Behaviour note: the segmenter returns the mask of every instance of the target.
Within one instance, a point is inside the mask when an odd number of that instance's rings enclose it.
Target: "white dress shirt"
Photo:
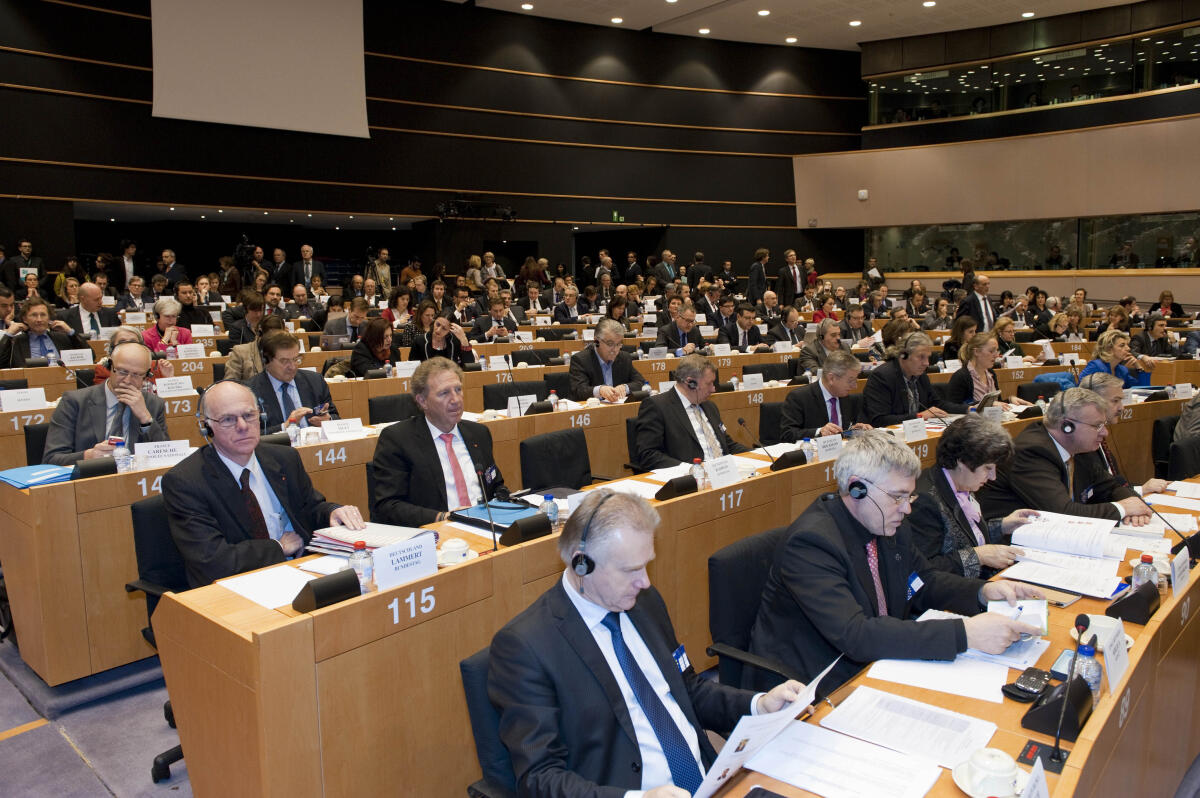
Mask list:
[[[267,375],[272,388],[273,393],[279,405],[284,422],[284,426],[286,426],[288,414],[285,411],[283,400],[283,390],[286,385],[289,392],[289,396],[292,402],[292,411],[304,406],[300,398],[298,388],[294,381],[286,384],[278,380],[267,371]],[[300,428],[308,427],[309,423],[307,417],[302,417],[296,424]]]
[[[693,433],[704,454],[705,461],[719,457],[723,454],[719,451],[713,452],[708,444],[708,439],[704,431],[700,426],[700,423],[708,424],[710,429],[712,429],[707,416],[701,407],[699,414],[692,410],[692,402],[676,386],[675,391],[683,405],[685,413],[691,425]],[[713,436],[719,444],[720,440],[717,436],[717,430],[713,430]],[[697,416],[703,417],[703,423]]]
[[[838,415],[839,425],[844,429],[848,429],[841,400],[829,393],[823,380],[818,380],[827,415],[828,416],[829,403],[831,399],[835,400],[838,411]],[[816,435],[820,435],[819,427]]]
[[[483,495],[474,465],[457,424],[450,432],[454,437],[452,446],[466,482],[467,491],[473,505],[481,503]],[[440,436],[444,433],[427,420],[427,425],[433,438],[434,446],[438,454],[446,488],[447,507],[452,510],[459,508],[458,492],[444,442]]]
[[[217,455],[230,471],[235,481],[240,487],[242,470],[250,469],[249,485],[257,500],[264,516],[268,533],[271,539],[278,541],[284,533],[294,531],[291,521],[266,479],[256,455],[252,455],[250,461],[244,466],[240,465],[224,456],[217,448]],[[303,556],[303,548],[297,553]]]

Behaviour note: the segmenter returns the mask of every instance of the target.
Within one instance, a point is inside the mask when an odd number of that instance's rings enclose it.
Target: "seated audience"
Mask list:
[[[10,323],[0,338],[0,368],[23,368],[30,358],[46,358],[51,365],[56,365],[63,349],[89,349],[89,344],[64,321],[57,319],[51,320],[50,306],[43,298],[36,296],[24,301],[16,312],[21,321]]]
[[[978,324],[972,316],[966,315],[961,315],[954,321],[949,338],[943,342],[943,349],[942,356],[943,360],[951,360],[960,359],[959,351],[963,343],[978,332]]]
[[[80,338],[99,339],[103,328],[112,328],[120,325],[120,320],[116,311],[102,306],[103,290],[92,282],[84,282],[78,290],[79,304],[75,307],[59,313],[56,318],[66,322]]]
[[[1169,338],[1167,328],[1167,319],[1159,315],[1155,314],[1150,317],[1147,327],[1132,337],[1131,342],[1131,351],[1134,356],[1163,357],[1173,358],[1178,356],[1178,350]]]
[[[265,430],[267,434],[281,431],[294,422],[300,427],[319,426],[326,421],[340,418],[327,384],[321,375],[299,369],[302,359],[299,339],[285,330],[265,333],[260,343],[264,369],[247,383],[255,395],[261,409],[266,413]]]
[[[607,402],[622,402],[631,393],[642,389],[645,379],[638,371],[630,354],[622,350],[622,327],[613,319],[603,318],[595,326],[593,343],[570,358],[569,372],[570,382],[570,400],[581,401],[595,397]]]
[[[966,411],[961,404],[939,399],[933,390],[926,372],[930,358],[932,343],[927,335],[921,332],[912,332],[899,339],[897,345],[890,348],[887,362],[870,372],[863,394],[864,398],[863,421],[877,427],[895,424],[918,417],[927,419]]]
[[[346,315],[328,319],[322,333],[327,336],[346,336],[351,344],[356,343],[362,333],[361,327],[365,324],[370,308],[370,304],[360,296],[351,299]]]
[[[182,305],[176,300],[170,297],[165,297],[155,301],[154,310],[156,318],[155,324],[143,331],[143,341],[152,351],[167,353],[171,348],[192,343],[190,330],[178,326],[177,321]]]
[[[143,345],[141,328],[129,326],[120,326],[113,331],[105,345],[104,355],[94,366],[94,380],[93,384],[98,385],[108,380],[112,373],[110,369],[112,365],[111,355],[116,346],[122,343],[133,342]],[[172,362],[164,358],[157,358],[152,361],[151,372],[148,378],[152,383],[161,377],[174,377],[174,368]]]
[[[496,340],[506,340],[517,331],[518,326],[514,319],[508,315],[508,311],[503,297],[498,294],[488,301],[488,312],[477,317],[469,335],[470,340],[483,343],[492,342]]]
[[[370,371],[386,368],[389,363],[393,365],[403,359],[397,342],[390,324],[380,317],[367,320],[362,326],[359,339],[352,348],[350,363],[350,373],[357,377],[366,377]]]
[[[232,347],[225,368],[225,378],[244,382],[248,381],[263,371],[263,362],[261,350],[262,337],[271,331],[285,331],[285,322],[281,316],[262,316],[257,327],[254,340]]]
[[[789,443],[826,435],[838,435],[850,428],[864,429],[870,427],[859,422],[862,405],[862,395],[857,392],[857,382],[861,367],[860,361],[847,351],[833,351],[826,359],[820,379],[794,389],[787,394],[781,413],[780,441]]]
[[[708,399],[716,388],[717,368],[703,356],[693,354],[681,358],[675,366],[675,385],[673,389],[641,401],[637,417],[634,461],[639,467],[649,470],[693,462],[697,458],[709,460],[725,455],[746,452],[748,448],[729,437],[716,406]]]
[[[975,334],[964,343],[960,352],[963,366],[952,374],[946,386],[946,396],[950,402],[966,405],[974,405],[990,393],[998,390],[998,382],[995,373],[995,366],[999,353],[999,345],[993,332]],[[1009,410],[1016,406],[1027,406],[1031,403],[1014,395],[997,404],[1003,409]]]
[[[718,330],[717,344],[730,344],[732,349],[742,353],[749,353],[769,351],[771,345],[765,341],[757,326],[753,307],[748,303],[743,303],[737,306],[735,323],[729,327],[723,327]]]
[[[1087,363],[1079,375],[1081,380],[1092,373],[1108,373],[1121,378],[1126,388],[1136,386],[1139,382],[1135,374],[1144,371],[1153,371],[1155,361],[1146,355],[1136,356],[1131,353],[1129,334],[1118,329],[1112,329],[1100,334],[1095,349],[1095,357]]]
[[[816,338],[803,346],[798,357],[798,369],[804,372],[810,372],[814,374],[823,367],[829,355],[839,350],[849,352],[849,347],[840,341],[841,328],[837,320],[831,317],[823,319],[817,326]]]
[[[1080,380],[1080,387],[1095,392],[1107,402],[1107,423],[1110,428],[1120,422],[1124,405],[1124,393],[1122,380],[1112,375],[1096,372]],[[1094,452],[1083,453],[1077,456],[1078,462],[1090,461],[1092,468],[1109,475],[1118,482],[1129,483],[1125,477],[1116,453],[1106,438]],[[1167,480],[1152,478],[1141,485],[1141,495],[1146,496],[1166,490],[1168,485]]]
[[[434,319],[431,330],[414,338],[411,344],[408,360],[423,361],[435,357],[447,358],[460,366],[476,361],[471,343],[462,327],[443,314]]]
[[[783,308],[783,314],[776,325],[769,330],[766,337],[766,342],[772,344],[779,342],[789,342],[793,347],[803,344],[807,328],[801,323],[800,312],[793,306],[789,305]],[[839,336],[843,334],[843,329],[839,327]]]
[[[696,313],[694,307],[689,304],[682,308],[674,320],[659,326],[655,346],[666,346],[677,358],[692,354],[704,347],[704,341],[695,325]]]

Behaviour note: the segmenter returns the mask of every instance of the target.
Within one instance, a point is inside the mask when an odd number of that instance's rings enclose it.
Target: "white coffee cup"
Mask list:
[[[600,400],[595,397],[591,397],[586,400],[586,405],[589,407],[598,407],[600,404]]]
[[[995,796],[1006,798],[1015,794],[1018,775],[1018,768],[1014,758],[1003,751],[993,748],[982,748],[972,754],[967,764],[966,780],[973,794]]]
[[[443,541],[441,549],[440,556],[443,561],[454,562],[462,561],[467,558],[469,550],[469,546],[467,542],[460,538],[450,538]]]

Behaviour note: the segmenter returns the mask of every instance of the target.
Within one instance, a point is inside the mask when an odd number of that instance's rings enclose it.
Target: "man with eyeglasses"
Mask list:
[[[985,610],[988,601],[1041,597],[1037,587],[1006,581],[983,581],[934,569],[915,545],[907,519],[921,466],[916,454],[887,431],[865,431],[846,443],[833,468],[838,492],[823,495],[793,522],[769,572],[750,642],[751,652],[788,666],[807,683],[838,655],[843,657],[819,686],[821,696],[829,693],[873,661],[886,658],[952,660],[969,647],[998,655],[1023,634],[1040,634],[1039,628]],[[946,610],[968,617],[918,622],[914,619],[928,609]],[[782,681],[778,677],[756,668],[754,686],[761,690]]]
[[[259,410],[255,395],[246,386],[228,379],[212,385],[200,398],[198,418],[208,443],[169,470],[162,478],[162,488],[171,534],[184,561],[190,587],[198,587],[235,574],[283,562],[287,558],[301,555],[314,530],[338,524],[356,530],[365,528],[359,508],[329,503],[313,486],[297,451],[288,446],[260,445]]]
[[[569,378],[571,400],[582,401],[594,397],[606,402],[621,403],[631,392],[640,390],[645,381],[635,366],[631,354],[622,351],[623,327],[619,322],[605,317],[596,324],[594,332],[594,343],[570,359]]]
[[[659,328],[655,346],[665,346],[678,357],[689,355],[704,347],[704,342],[699,330],[695,326],[696,312],[694,307],[690,302],[684,305],[673,321]]]
[[[266,434],[282,431],[290,422],[302,427],[318,427],[325,421],[340,418],[326,382],[321,376],[313,372],[299,370],[302,358],[299,349],[299,339],[285,331],[272,331],[264,336],[260,346],[265,369],[247,383],[266,415]]]
[[[1082,456],[1098,451],[1108,436],[1108,401],[1096,392],[1083,388],[1072,388],[1052,398],[1045,411],[1044,419],[1025,428],[1014,440],[1015,451],[1008,463],[997,469],[996,479],[983,487],[977,494],[984,517],[999,517],[1017,509],[1029,508],[1073,515],[1124,521],[1135,526],[1145,525],[1150,519],[1151,511],[1124,480],[1116,480],[1101,466],[1101,458]]]
[[[164,401],[155,395],[143,392],[143,385],[152,363],[151,351],[142,343],[126,342],[116,346],[111,353],[111,374],[103,383],[64,394],[52,416],[43,456],[44,463],[58,465],[72,465],[78,461],[111,456],[116,446],[108,441],[113,438],[123,438],[129,451],[135,451],[138,443],[144,441],[163,441],[168,439]]]

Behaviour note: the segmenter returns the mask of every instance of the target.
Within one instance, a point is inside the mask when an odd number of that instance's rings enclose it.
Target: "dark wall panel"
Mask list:
[[[69,202],[22,199],[0,198],[0,239],[5,245],[9,257],[17,254],[17,240],[22,237],[28,237],[34,245],[34,254],[42,256],[47,266],[56,269],[61,267],[67,256],[76,252],[76,244],[73,232],[73,206]],[[7,184],[0,178],[0,187]]]
[[[1129,33],[1132,29],[1131,25],[1132,9],[1126,5],[1085,11],[1081,13],[1080,37],[1082,41],[1088,41],[1118,36]]]
[[[1132,24],[1134,30],[1143,30],[1158,27],[1172,25],[1183,21],[1181,14],[1181,0],[1147,0],[1132,7]]]
[[[903,68],[912,68],[932,64],[944,63],[946,59],[945,34],[936,34],[927,36],[905,38],[902,43],[903,53]]]
[[[950,32],[946,34],[946,62],[950,63],[976,60],[986,58],[989,53],[989,38],[987,29],[976,29]]]
[[[1080,34],[1081,26],[1079,14],[1063,14],[1035,21],[1034,28],[1035,49],[1050,48],[1062,46],[1080,41]]]
[[[861,67],[863,75],[872,74],[878,74],[902,70],[903,66],[903,53],[902,40],[897,39],[861,43],[862,57]]]

